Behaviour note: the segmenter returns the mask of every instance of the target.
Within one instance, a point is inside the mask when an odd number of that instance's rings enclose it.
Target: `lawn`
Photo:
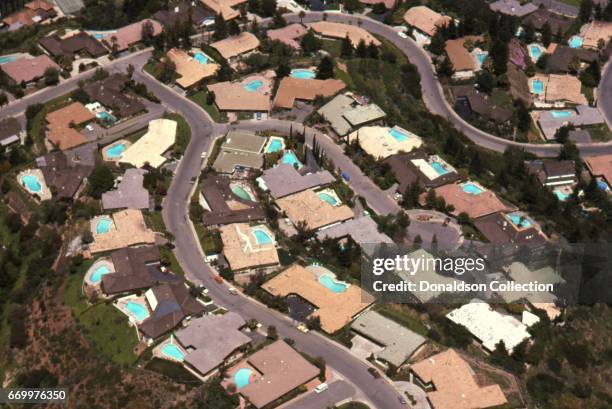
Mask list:
[[[201,90],[188,97],[196,103],[206,111],[215,122],[219,122],[223,123],[227,122],[227,117],[225,113],[219,111],[214,104],[207,104],[206,97],[207,93],[203,90]]]
[[[176,140],[174,146],[174,153],[177,155],[183,155],[191,139],[191,129],[189,125],[185,119],[179,114],[175,113],[169,113],[164,116],[164,118],[176,121],[177,125]]]
[[[419,320],[418,313],[408,307],[399,305],[397,307],[385,305],[380,306],[382,307],[375,309],[378,313],[419,334],[424,336],[428,336],[428,331],[424,324]]]
[[[506,109],[513,110],[513,103],[511,95],[508,91],[503,90],[499,89],[495,89],[492,94],[492,99],[496,105]]]
[[[370,409],[369,406],[363,403],[359,402],[348,402],[337,407],[337,409]]]
[[[327,52],[331,54],[334,58],[336,58],[340,57],[342,44],[341,41],[336,40],[324,39],[322,41],[322,49]]]
[[[63,303],[71,307],[73,315],[81,329],[90,346],[115,363],[124,366],[132,366],[136,361],[138,357],[132,352],[138,341],[135,329],[129,326],[127,317],[106,301],[100,301],[92,305],[88,304],[81,290],[84,276],[88,268],[93,264],[94,260],[88,260],[82,264],[76,273],[71,275],[66,284],[62,298]]]
[[[606,124],[603,124],[587,127],[586,128],[594,142],[606,142],[612,140],[612,133]]]
[[[161,259],[169,262],[169,268],[173,273],[184,276],[185,274],[176,257],[172,250],[171,250],[165,246],[161,246],[159,247]]]

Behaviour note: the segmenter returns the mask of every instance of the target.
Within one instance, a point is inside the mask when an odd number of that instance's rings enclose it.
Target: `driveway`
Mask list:
[[[357,391],[350,384],[343,380],[339,380],[329,384],[328,389],[318,394],[312,391],[300,398],[292,401],[284,405],[279,407],[279,409],[322,409],[332,407],[336,404],[354,396]]]

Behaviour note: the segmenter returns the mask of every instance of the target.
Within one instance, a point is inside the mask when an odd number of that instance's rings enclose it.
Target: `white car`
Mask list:
[[[314,388],[315,393],[319,394],[320,393],[328,389],[328,387],[329,387],[327,383],[321,383],[321,384]]]
[[[91,132],[92,131],[94,130],[93,126],[89,124],[87,126],[86,124],[86,129]]]
[[[309,331],[309,329],[302,323],[303,324],[299,324],[296,328],[300,331],[304,333],[308,333]]]
[[[206,157],[207,153],[208,152],[202,152],[201,154],[201,158],[204,159]]]
[[[402,38],[407,39],[408,37],[408,36],[404,31],[400,31],[399,33],[398,31],[398,36],[400,36]]]

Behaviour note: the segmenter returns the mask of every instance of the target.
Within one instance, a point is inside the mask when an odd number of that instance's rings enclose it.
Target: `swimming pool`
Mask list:
[[[531,81],[531,92],[539,95],[544,94],[544,85],[543,81],[535,79]]]
[[[108,218],[101,218],[103,219],[99,219],[97,223],[95,228],[96,234],[101,234],[108,233],[110,230],[113,224],[112,220]]]
[[[253,235],[255,238],[256,243],[259,245],[267,244],[271,244],[273,241],[271,236],[265,230],[258,228],[253,228],[252,231]]]
[[[116,122],[117,120],[117,118],[113,115],[105,111],[103,111],[98,113],[97,112],[96,117],[99,119],[107,123],[112,124]]]
[[[208,63],[210,59],[207,55],[201,52],[198,52],[194,54],[194,59],[198,62],[203,65]]]
[[[473,183],[469,183],[469,182],[462,185],[462,188],[464,192],[472,195],[478,195],[484,192],[484,190],[475,184]]]
[[[110,159],[115,159],[120,158],[127,148],[125,144],[123,143],[118,143],[109,148],[107,148],[106,153],[106,157]]]
[[[139,321],[142,321],[147,318],[150,316],[148,309],[140,303],[132,301],[128,301],[125,305],[125,309],[135,318]]]
[[[239,185],[232,185],[230,188],[233,194],[244,200],[250,201],[254,201],[253,198],[249,192],[241,186]]]
[[[574,114],[570,111],[551,111],[551,114],[553,118],[567,118],[572,116]]]
[[[0,57],[0,65],[3,64],[15,61],[17,60],[17,57],[13,56],[4,56]]]
[[[250,92],[255,92],[259,90],[263,85],[263,81],[259,80],[254,80],[244,85],[244,87],[245,89]]]
[[[30,174],[26,175],[21,178],[21,182],[26,188],[29,192],[36,193],[40,192],[42,190],[42,186],[37,176],[35,175]]]
[[[322,285],[331,291],[335,293],[342,293],[346,291],[348,287],[348,284],[344,282],[336,280],[332,275],[328,274],[322,274],[318,280]]]
[[[308,69],[295,69],[291,71],[290,76],[294,78],[305,79],[312,79],[316,77],[316,73],[312,70]]]
[[[300,169],[303,165],[299,160],[293,151],[286,151],[283,155],[282,159],[282,163],[289,164]]]
[[[568,43],[571,49],[572,48],[581,48],[583,44],[583,39],[579,36],[574,35],[569,39]]]
[[[273,153],[281,151],[283,148],[283,142],[279,139],[274,138],[276,139],[271,139],[266,149],[266,153]]]
[[[317,196],[323,201],[331,205],[332,206],[336,206],[338,205],[338,201],[331,195],[327,193],[323,192],[319,192],[321,193],[317,193]]]
[[[401,142],[408,140],[409,136],[404,133],[394,128],[391,128],[388,132],[396,141]]]
[[[177,361],[182,362],[184,361],[184,353],[175,345],[171,343],[164,345],[161,350],[162,354],[173,359]]]
[[[105,265],[102,265],[98,267],[91,273],[90,280],[92,283],[96,283],[100,282],[103,276],[110,273],[111,272],[109,268]]]
[[[252,373],[252,370],[248,368],[240,368],[234,375],[234,382],[237,388],[243,388],[250,384],[250,377]]]
[[[487,57],[487,54],[485,53],[478,53],[477,52],[476,57],[480,65],[484,64],[485,61]]]
[[[520,228],[526,228],[531,226],[532,225],[531,221],[527,218],[515,213],[512,213],[507,215],[507,216],[514,225]]]
[[[450,172],[441,162],[436,161],[432,161],[431,165],[434,170],[440,175],[444,175]]]
[[[528,46],[528,49],[530,57],[535,61],[539,59],[543,52],[541,47],[537,44],[533,44]]]
[[[604,181],[602,180],[598,180],[597,183],[598,188],[605,191],[609,191],[610,189],[609,185]]]
[[[554,193],[559,200],[562,201],[566,201],[570,196],[571,195],[561,192],[563,191],[555,190]]]

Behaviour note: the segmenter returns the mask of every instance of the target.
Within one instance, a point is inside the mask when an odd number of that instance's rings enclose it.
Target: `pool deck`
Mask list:
[[[167,360],[172,362],[183,363],[183,361],[177,360],[167,355],[162,352],[163,348],[167,345],[175,345],[185,356],[188,353],[184,349],[173,336],[171,336],[163,341],[155,347],[153,348],[152,353],[153,356],[162,359]]]
[[[132,144],[129,140],[121,139],[109,145],[105,146],[102,150],[102,157],[104,161],[115,162],[119,162],[121,158],[122,157],[110,158],[107,155],[107,150],[119,144],[124,144],[126,149],[125,149],[123,153],[125,153],[127,150]]]
[[[152,315],[152,312],[151,312],[145,296],[128,295],[124,297],[117,299],[113,304],[120,312],[127,316],[130,323],[140,324]],[[136,303],[141,304],[146,307],[149,313],[147,317],[142,320],[138,320],[131,314],[126,310],[126,305],[129,301],[138,302]]]
[[[18,174],[16,179],[18,184],[29,194],[35,197],[39,197],[41,201],[49,200],[52,198],[52,194],[46,183],[43,173],[40,169],[28,169],[23,171]],[[40,192],[31,192],[27,187],[23,185],[21,181],[22,177],[26,176],[31,175],[36,177],[41,186]]]
[[[95,287],[100,287],[101,281],[95,283],[91,281],[91,276],[96,269],[100,267],[105,266],[109,268],[109,274],[114,273],[115,271],[115,267],[110,258],[105,257],[99,259],[95,261],[87,271],[84,278],[84,284]]]
[[[223,253],[233,271],[238,271],[253,268],[272,266],[277,266],[279,262],[274,235],[269,228],[264,225],[250,226],[246,223],[235,223],[220,227],[221,236],[224,246]],[[260,228],[268,233],[272,239],[272,243],[266,244],[257,244],[252,234],[252,229],[256,227]]]
[[[413,149],[421,147],[422,143],[422,139],[413,133],[397,126],[392,128],[384,126],[366,126],[349,134],[349,141],[358,140],[362,149],[376,158],[386,158],[401,151],[410,153]],[[389,132],[394,129],[407,136],[406,140],[402,141],[396,140]]]
[[[149,229],[140,210],[129,209],[114,213],[112,216],[115,228],[109,232],[104,234],[96,235],[95,230],[94,220],[92,220],[92,232],[94,232],[94,242],[89,245],[89,250],[92,254],[107,251],[113,250],[138,244],[155,244],[156,233]]]

